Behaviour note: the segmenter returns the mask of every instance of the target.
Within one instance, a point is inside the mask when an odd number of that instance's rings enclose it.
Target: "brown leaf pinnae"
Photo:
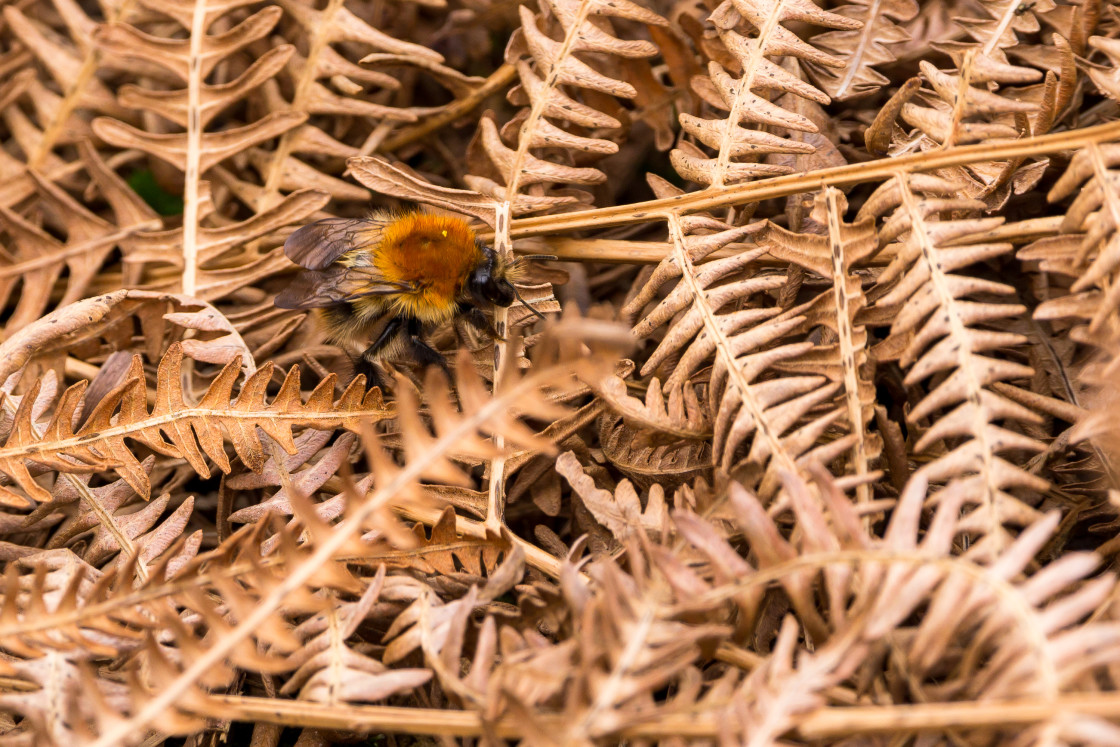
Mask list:
[[[0,745],[317,744],[386,740],[585,745],[1120,744],[1116,562],[1120,505],[1120,15],[1098,0],[714,0],[698,4],[647,0],[414,0],[10,0],[0,18]]]

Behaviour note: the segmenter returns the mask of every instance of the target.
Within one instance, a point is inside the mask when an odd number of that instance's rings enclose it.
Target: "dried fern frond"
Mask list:
[[[216,87],[205,82],[216,66],[268,34],[282,14],[278,7],[265,8],[243,20],[222,34],[205,34],[216,20],[245,2],[195,9],[193,5],[174,3],[152,4],[146,7],[169,15],[189,30],[197,25],[204,34],[190,40],[162,38],[125,23],[108,24],[99,28],[96,41],[103,50],[126,59],[137,59],[159,66],[171,80],[188,87],[156,90],[127,86],[119,94],[126,105],[151,111],[184,129],[185,133],[152,135],[125,123],[103,117],[92,122],[97,136],[118,147],[135,147],[176,167],[186,175],[185,206],[192,189],[198,189],[197,179],[212,166],[260,141],[272,138],[302,122],[303,116],[276,114],[241,127],[217,133],[206,133],[208,123],[218,114],[242,100],[251,91],[278,73],[293,51],[292,46],[282,45],[254,62],[238,80]]]
[[[1120,338],[1120,296],[1117,291],[1117,270],[1120,266],[1120,246],[1118,242],[1113,163],[1118,154],[1114,145],[1089,146],[1074,155],[1067,170],[1053,186],[1047,198],[1054,202],[1067,199],[1081,188],[1063,216],[1060,235],[1035,241],[1018,252],[1019,259],[1038,262],[1041,269],[1061,279],[1055,292],[1035,309],[1034,318],[1068,326],[1068,339],[1097,351],[1099,357],[1084,367],[1081,380],[1092,388],[1086,393],[1094,402],[1108,401],[1112,393],[1116,362],[1116,343]],[[1091,439],[1106,452],[1104,468],[1112,471],[1110,461],[1116,458],[1114,421],[1109,410],[1089,407],[1072,435],[1075,440]]]
[[[200,267],[196,276],[195,297],[209,301],[216,301],[289,267],[290,263],[278,247],[267,254],[256,256],[243,250],[246,244],[276,232],[281,228],[306,219],[329,202],[330,195],[316,189],[301,189],[293,192],[274,205],[243,221],[229,223],[213,228],[200,225],[194,237],[194,256]],[[123,244],[125,277],[142,278],[144,270],[151,265],[169,265],[180,271],[185,263],[185,238],[181,229],[142,232]],[[181,285],[176,274],[169,273],[166,280],[157,280],[146,285],[147,290],[176,292]],[[201,222],[214,215],[214,204],[206,199],[197,216]]]
[[[822,51],[844,60],[844,67],[835,68],[807,62],[806,70],[821,89],[834,101],[843,101],[871,94],[881,89],[890,80],[874,69],[878,65],[887,66],[897,60],[888,46],[910,40],[910,35],[898,24],[911,20],[918,12],[918,4],[913,0],[860,0],[856,3],[836,8],[836,14],[855,19],[863,24],[859,29],[826,32],[812,37],[811,44]]]
[[[1087,616],[1116,583],[1112,575],[1087,580],[1098,561],[1090,555],[1071,555],[1027,575],[1027,567],[1057,526],[1056,513],[1039,519],[1002,552],[990,558],[945,556],[955,534],[960,497],[940,504],[930,528],[922,537],[919,520],[926,495],[924,480],[918,475],[905,490],[882,537],[867,535],[852,505],[821,471],[816,470],[820,499],[794,477],[785,483],[798,524],[807,530],[796,539],[786,541],[757,498],[733,484],[730,495],[738,523],[759,556],[757,569],[740,558],[695,515],[677,511],[673,518],[709,565],[699,573],[724,586],[723,598],[735,604],[743,629],[775,633],[790,646],[789,619],[781,626],[763,613],[767,580],[776,578],[796,616],[796,624],[814,643],[812,656],[785,671],[773,688],[743,690],[747,702],[767,706],[769,713],[784,713],[774,735],[788,729],[805,698],[847,678],[866,683],[906,671],[912,699],[927,702],[979,697],[1011,698],[1032,695],[1055,697],[1065,689],[1083,686],[1076,650],[1091,644],[1089,638],[1114,636],[1111,624],[1100,625]],[[929,666],[951,659],[953,675],[940,677]],[[861,656],[861,648],[886,644],[883,658]],[[929,608],[911,628],[909,614],[928,603]],[[698,600],[708,598],[701,583],[695,588]],[[829,600],[821,611],[813,595]]]
[[[52,182],[72,172],[71,164],[55,152],[56,148],[78,142],[90,135],[88,113],[97,113],[128,120],[134,115],[117,102],[110,88],[96,73],[100,65],[107,62],[92,38],[97,24],[80,5],[61,0],[48,8],[47,3],[35,8],[6,3],[3,18],[10,32],[27,57],[18,73],[5,86],[3,116],[10,131],[19,144],[22,158],[6,152],[0,156],[0,169],[6,180],[0,189],[0,204],[9,208],[33,193],[35,186],[31,171]],[[130,12],[131,3],[123,3],[106,9],[108,22],[124,21]],[[21,98],[29,101],[34,121],[15,103]],[[30,64],[33,58],[39,67]]]
[[[240,357],[228,362],[197,404],[187,405],[181,386],[182,345],[174,342],[160,361],[153,409],[149,413],[141,359],[137,355],[122,382],[98,403],[84,423],[75,430],[75,414],[88,384],[78,383],[63,393],[49,422],[41,428],[32,422],[30,405],[40,384],[34,383],[17,411],[11,431],[0,451],[0,468],[25,494],[1,487],[0,494],[9,506],[48,500],[50,494],[33,480],[26,464],[30,461],[64,472],[115,471],[145,499],[151,493],[148,478],[133,450],[124,442],[126,438],[159,454],[185,459],[203,478],[210,475],[207,458],[226,473],[231,469],[223,438],[229,438],[238,458],[253,470],[262,468],[266,455],[255,429],[259,428],[290,453],[295,453],[292,427],[353,428],[359,419],[382,419],[392,415],[375,389],[364,395],[364,382],[356,379],[337,402],[333,401],[334,379],[325,379],[304,403],[300,392],[298,367],[290,369],[278,394],[266,405],[265,388],[272,376],[271,364],[261,368],[246,380],[235,399],[232,391],[240,370]]]
[[[957,70],[941,70],[925,59],[918,65],[932,92],[919,91],[917,97],[898,106],[903,121],[917,128],[918,137],[897,137],[899,151],[1008,138],[1048,132],[1072,96],[1077,73],[1069,43],[1063,37],[1055,37],[1055,49],[1060,52],[1058,64],[1027,67],[1010,64],[1001,49],[1018,44],[1013,29],[1039,28],[1031,7],[1003,1],[979,3],[995,20],[956,18],[977,42],[973,43],[947,42],[936,47],[952,57]],[[1025,159],[1018,158],[1003,162],[978,162],[943,174],[964,183],[967,195],[985,200],[990,209],[1005,204],[1013,192],[1022,193],[1039,181],[1048,161],[1025,163]],[[1049,71],[1044,75],[1037,67],[1058,69],[1061,75]]]
[[[315,609],[305,587],[312,581],[353,593],[354,577],[334,564],[339,556],[363,557],[395,541],[407,545],[410,540],[387,512],[394,504],[414,503],[420,499],[419,479],[461,483],[467,478],[448,458],[452,448],[489,457],[495,447],[484,435],[500,432],[508,442],[523,446],[535,444],[537,437],[521,423],[509,409],[516,402],[516,411],[530,417],[549,418],[558,413],[555,404],[539,391],[543,383],[559,384],[567,371],[541,371],[525,379],[515,379],[512,374],[503,377],[503,388],[492,398],[486,393],[463,351],[460,355],[457,383],[458,395],[469,415],[453,410],[446,392],[433,384],[428,393],[433,422],[431,428],[420,419],[413,402],[401,402],[398,411],[406,458],[403,467],[393,463],[367,431],[366,444],[375,479],[366,495],[356,495],[343,520],[333,525],[323,522],[309,504],[292,494],[307,539],[299,544],[291,530],[285,530],[275,548],[286,556],[283,576],[254,576],[254,590],[220,586],[222,599],[233,610],[236,623],[230,623],[216,610],[197,603],[193,607],[214,635],[202,646],[187,636],[178,636],[175,643],[188,654],[181,667],[150,645],[145,653],[154,680],[134,683],[130,695],[136,704],[126,719],[118,715],[100,725],[99,741],[107,745],[148,726],[166,714],[190,713],[205,684],[227,682],[235,665],[258,671],[283,671],[291,662],[277,660],[274,654],[294,650],[299,644],[281,623],[280,610]],[[513,569],[507,573],[496,572],[490,583],[500,596],[519,576]],[[414,648],[419,638],[410,633],[397,638],[402,654]],[[513,568],[521,567],[520,553],[513,553]],[[410,618],[399,619],[398,630],[405,630]],[[365,531],[373,547],[358,537]],[[382,661],[395,661],[387,650]],[[268,655],[260,654],[260,645],[267,645]],[[173,720],[167,729],[178,728]]]
[[[514,35],[506,52],[507,62],[516,65],[521,84],[514,92],[517,102],[527,101],[529,108],[509,123],[511,147],[507,145],[492,118],[481,119],[479,133],[481,148],[489,162],[485,172],[467,175],[463,180],[478,192],[510,203],[512,216],[577,202],[577,197],[521,193],[534,185],[592,185],[606,180],[599,170],[540,158],[530,151],[547,147],[600,157],[618,151],[617,143],[603,138],[583,135],[577,127],[597,131],[620,128],[621,122],[609,113],[573,98],[579,90],[627,99],[636,96],[635,87],[598,70],[582,58],[641,58],[655,55],[657,47],[646,41],[622,41],[610,31],[610,18],[628,19],[651,25],[662,25],[666,23],[659,15],[627,0],[548,0],[548,14],[536,14],[524,5],[519,8],[521,29]],[[554,39],[541,23],[553,23],[562,39]],[[571,129],[564,129],[553,121],[570,123]]]
[[[375,85],[383,91],[400,89],[400,81],[382,70],[388,64],[409,65],[434,71],[436,80],[456,79],[458,73],[443,66],[443,56],[426,46],[400,39],[372,25],[338,1],[318,9],[299,0],[285,0],[279,3],[303,33],[306,55],[293,55],[286,65],[291,101],[284,98],[274,80],[265,85],[274,110],[303,116],[307,121],[283,134],[272,152],[255,151],[261,187],[248,197],[259,212],[278,203],[282,191],[290,191],[309,184],[326,187],[333,183],[324,172],[326,164],[311,166],[299,157],[322,160],[323,156],[346,158],[361,155],[362,149],[330,136],[340,128],[326,126],[329,121],[345,120],[357,124],[374,119],[383,127],[397,123],[415,122],[422,112],[419,108],[402,108],[372,100],[385,98],[365,89]],[[338,199],[368,199],[368,193],[327,189]],[[373,50],[359,61],[380,64],[375,70],[347,57],[356,49]],[[329,79],[330,87],[319,81]]]
[[[245,373],[252,373],[257,367],[250,351],[231,321],[212,305],[183,295],[129,290],[120,290],[103,295],[87,298],[56,310],[16,332],[0,346],[0,379],[10,383],[6,391],[11,391],[19,379],[21,385],[29,385],[41,370],[62,373],[67,370],[68,353],[75,351],[111,366],[93,370],[103,391],[116,385],[130,358],[124,350],[141,347],[151,361],[159,360],[172,342],[180,342],[185,353],[196,360],[224,365],[240,355]],[[108,387],[101,386],[112,378]]]
[[[109,202],[115,216],[115,222],[110,222],[93,213],[60,186],[39,176],[37,171],[29,171],[28,177],[40,209],[46,213],[48,226],[37,225],[14,211],[0,206],[0,236],[6,236],[7,251],[0,263],[0,308],[6,307],[14,297],[16,304],[4,326],[5,335],[9,335],[42,316],[52,304],[55,285],[65,271],[65,292],[54,303],[61,307],[84,297],[110,254],[116,249],[126,250],[137,233],[160,226],[158,216],[108,168],[87,141],[79,143],[80,161],[105,200]],[[48,233],[48,227],[64,234],[65,242]]]
[[[825,53],[799,38],[783,24],[793,21],[840,29],[859,29],[862,22],[822,10],[809,1],[783,2],[744,0],[735,3],[725,0],[710,16],[728,53],[740,70],[729,71],[717,61],[709,62],[708,77],[694,80],[693,85],[704,100],[713,107],[729,113],[721,119],[703,119],[682,113],[681,129],[718,152],[713,158],[694,146],[678,148],[671,153],[674,168],[685,179],[705,185],[718,187],[756,177],[791,173],[785,166],[757,162],[759,157],[769,153],[812,153],[812,146],[773,135],[761,128],[772,127],[790,131],[817,132],[817,127],[808,119],[774,104],[763,94],[772,91],[799,96],[822,104],[830,101],[827,95],[767,58],[776,54],[839,69],[845,65],[842,59]]]
[[[736,468],[736,475],[756,485],[767,475],[764,490],[769,496],[777,486],[777,474],[770,465],[794,471],[798,460],[807,456],[826,427],[840,416],[840,410],[813,416],[808,423],[800,422],[813,408],[830,399],[837,387],[821,376],[789,376],[765,381],[757,380],[783,360],[796,359],[814,347],[810,342],[785,342],[781,339],[800,328],[805,317],[777,319],[782,309],[763,304],[741,306],[741,300],[781,287],[785,279],[776,275],[760,275],[719,285],[714,284],[744,269],[763,252],[762,248],[698,265],[695,261],[751,231],[751,227],[731,229],[705,218],[668,217],[674,250],[672,263],[663,263],[627,308],[637,310],[665,278],[681,273],[679,284],[637,323],[632,333],[643,338],[668,322],[672,325],[641,371],[647,375],[666,362],[673,361],[672,373],[664,379],[668,391],[685,386],[698,369],[714,356],[714,365],[708,385],[708,408],[713,425],[713,459],[724,469]],[[745,458],[738,457],[739,448],[749,443],[751,448]],[[719,227],[725,229],[712,235],[695,232]],[[821,452],[815,457],[832,459]],[[844,443],[834,442],[833,451]]]
[[[760,255],[761,251],[742,251],[730,257],[704,262],[709,255],[761,229],[762,224],[734,228],[708,218],[687,216],[679,219],[682,231],[679,244],[674,244],[675,251],[661,261],[621,311],[626,318],[633,318],[641,314],[631,333],[639,339],[648,337],[661,327],[671,323],[669,330],[643,366],[641,375],[648,375],[676,356],[693,341],[703,324],[703,315],[694,303],[703,302],[715,311],[732,302],[758,292],[778,287],[782,279],[774,276],[761,276],[744,282],[716,285],[740,272]],[[709,344],[692,354],[683,356],[663,385],[670,392],[681,386],[713,351]],[[740,311],[744,324],[772,315],[766,309]],[[646,308],[664,286],[674,280],[678,280],[673,289],[651,309]],[[719,290],[710,298],[699,293],[710,286],[717,286]],[[693,312],[682,317],[677,315],[691,307]]]
[[[445,604],[434,601],[430,595],[422,595],[396,619],[385,636],[389,641],[382,659],[388,663],[397,662],[420,647],[430,659],[439,654],[444,644],[448,642],[449,631],[464,615],[489,604],[504,594],[508,593],[525,572],[525,558],[520,549],[515,547],[506,556],[500,565],[494,569],[485,583],[473,585],[461,596]]]
[[[607,558],[588,566],[586,576],[568,569],[566,587],[572,633],[557,643],[534,634],[502,636],[501,660],[473,682],[508,681],[512,687],[475,693],[476,707],[485,712],[499,712],[506,707],[526,715],[521,731],[532,741],[539,741],[547,734],[576,743],[597,740],[614,741],[625,728],[651,716],[655,709],[647,694],[649,686],[659,688],[685,682],[685,693],[696,687],[694,662],[731,630],[721,624],[689,624],[672,613],[681,596],[665,573],[651,564],[635,574],[628,572]],[[689,576],[686,570],[673,580],[684,581]]]
[[[669,391],[667,400],[660,379],[651,378],[646,386],[644,401],[629,395],[626,383],[620,376],[612,375],[595,384],[596,392],[610,408],[622,415],[633,425],[681,439],[702,439],[710,435],[704,415],[698,408],[699,401],[693,388],[674,388]]]
[[[169,31],[166,25],[153,24],[154,35],[128,23],[110,23],[99,28],[96,43],[111,54],[159,66],[172,82],[169,88],[156,89],[125,86],[120,93],[122,103],[152,112],[184,131],[178,132],[150,132],[113,118],[99,117],[92,122],[93,132],[102,140],[118,148],[134,148],[166,163],[183,175],[182,271],[181,290],[190,296],[199,293],[202,260],[199,232],[206,214],[207,193],[201,179],[210,169],[253,146],[278,137],[305,121],[306,113],[275,111],[241,125],[208,132],[211,119],[243,100],[266,81],[276,75],[294,50],[288,44],[277,47],[251,64],[238,79],[217,86],[206,81],[216,67],[244,53],[245,48],[266,36],[279,20],[283,11],[273,5],[248,16],[224,32],[211,32],[217,21],[241,6],[253,4],[249,0],[213,6],[183,2],[150,3],[144,7],[169,16],[191,33],[189,40],[157,35]],[[238,269],[253,276],[251,261]]]
[[[624,416],[606,413],[599,417],[599,437],[605,458],[624,474],[641,486],[662,486],[669,489],[708,473],[713,463],[713,450],[706,440],[668,438],[628,422]]]
[[[334,705],[347,702],[377,702],[395,694],[421,686],[431,678],[432,673],[425,669],[398,668],[390,670],[378,660],[362,652],[347,642],[379,601],[385,578],[385,570],[383,565],[356,602],[329,606],[321,613],[301,624],[295,634],[305,641],[292,656],[291,664],[298,666],[281,690],[282,695],[298,694],[299,698]]]
[[[1023,82],[1014,68],[1009,72],[1000,69],[989,71],[975,69],[976,60],[970,57],[965,60],[967,66],[954,74],[941,71],[929,63],[923,63],[922,71],[933,92],[928,98],[933,106],[925,107],[914,104],[905,104],[902,109],[903,119],[921,130],[933,141],[939,143],[965,143],[1001,137],[1008,138],[1017,136],[1018,132],[1005,115],[1034,113],[1037,107],[1033,104],[1001,96],[974,85],[988,82],[1005,83]],[[967,121],[972,118],[980,120],[974,124]]]
[[[565,737],[611,739],[639,719],[686,717],[693,723],[704,713],[714,720],[707,728],[779,737],[831,698],[854,699],[854,683],[879,683],[909,671],[921,673],[907,680],[913,699],[944,704],[958,697],[1053,697],[1082,688],[1074,682],[1094,668],[1079,669],[1072,651],[1115,639],[1114,625],[1086,620],[1089,613],[1116,585],[1111,575],[1085,582],[1097,562],[1089,556],[1073,557],[1028,573],[1028,566],[1056,527],[1055,514],[1037,522],[999,557],[983,561],[945,556],[955,537],[957,504],[942,504],[927,532],[919,525],[926,493],[922,478],[908,485],[883,537],[868,534],[852,503],[817,469],[818,498],[804,483],[788,482],[785,487],[799,526],[813,529],[786,541],[760,500],[733,484],[729,496],[737,524],[759,557],[751,564],[705,520],[687,511],[674,512],[674,520],[696,556],[689,562],[657,545],[628,549],[628,571],[609,560],[596,561],[566,575],[569,634],[558,641],[506,633],[498,647],[492,619],[479,624],[477,657],[469,677],[446,665],[458,659],[470,634],[463,605],[453,614],[427,604],[431,662],[447,637],[453,657],[434,667],[439,678],[463,702],[485,714],[513,707],[530,716],[517,732],[536,740],[546,728]],[[963,642],[948,655],[956,665],[944,688],[922,664],[925,653],[951,639]],[[767,640],[767,657],[757,657],[733,642],[731,628],[706,622],[734,607],[738,640]],[[696,675],[697,646],[704,660],[712,650],[731,669],[725,676],[702,683]],[[654,702],[644,695],[649,681],[678,690],[680,696]],[[770,614],[767,603],[779,592],[786,601],[787,615]],[[608,615],[610,636],[595,643],[584,638],[603,631]],[[496,680],[517,684],[499,691],[485,685]],[[928,604],[936,619],[911,615]],[[668,608],[689,612],[666,618]],[[812,647],[797,644],[802,635]]]
[[[624,380],[616,375],[595,384],[596,391],[612,412],[599,416],[600,439],[606,458],[624,473],[642,485],[659,485],[669,488],[707,471],[711,464],[711,449],[707,441],[711,436],[711,426],[695,386],[689,384],[669,390],[667,399],[657,376],[647,382],[644,401],[629,395]]]
[[[217,550],[189,562],[186,567],[165,558],[150,567],[144,579],[133,582],[138,564],[130,563],[103,574],[68,559],[69,550],[55,550],[56,560],[35,559],[32,583],[22,584],[15,563],[8,568],[0,628],[0,645],[22,657],[41,661],[79,645],[101,657],[129,652],[144,662],[110,702],[97,703],[97,709],[82,709],[82,721],[112,713],[127,713],[147,701],[152,687],[174,675],[205,648],[192,638],[196,627],[203,624],[218,639],[285,577],[285,571],[306,559],[306,549],[299,549],[294,533],[287,536],[270,558],[261,559],[258,544],[261,532],[251,531],[238,533]],[[231,653],[230,663],[242,668],[274,675],[308,665],[306,653],[279,614],[252,629],[255,644],[240,646]],[[339,568],[325,566],[315,576],[319,586],[351,592],[365,588]],[[194,689],[159,726],[166,731],[197,728],[189,711],[199,691]],[[309,594],[288,593],[284,615],[300,615],[323,606]],[[211,688],[227,682],[235,669],[220,665],[200,674],[201,684]],[[387,584],[377,583],[377,588],[391,587],[392,607],[409,598],[395,578]],[[34,699],[11,699],[4,705],[34,717]],[[54,702],[69,709],[77,705],[63,693]],[[145,636],[160,626],[169,626],[172,635]],[[312,617],[302,631],[314,631],[317,623]],[[377,589],[363,599],[376,600]],[[45,574],[52,561],[57,570]]]
[[[5,740],[13,745],[59,745],[78,742],[83,731],[73,721],[92,718],[91,701],[107,703],[122,707],[127,703],[127,686],[108,677],[89,676],[82,653],[52,652],[33,659],[19,661],[13,667],[15,676],[9,681],[18,686],[9,685],[0,696],[0,706],[7,711],[20,714],[25,718],[19,728],[5,733]],[[68,719],[57,718],[58,707],[64,703],[69,709]]]
[[[430,533],[426,533],[423,524],[416,524],[413,529],[416,540],[415,546],[390,561],[390,565],[413,569],[432,576],[430,582],[441,588],[453,585],[447,581],[457,582],[464,587],[470,584],[485,584],[487,578],[496,572],[500,564],[511,557],[512,548],[497,537],[471,537],[460,533],[456,513],[450,505],[442,510],[437,521],[432,524]]]
[[[878,435],[866,431],[873,417],[875,394],[872,363],[869,356],[867,331],[859,316],[868,303],[856,268],[881,250],[872,219],[865,219],[853,225],[843,222],[848,202],[838,190],[828,188],[817,196],[812,217],[819,224],[827,226],[827,235],[796,234],[771,224],[759,240],[773,256],[787,260],[829,280],[833,287],[812,300],[787,312],[787,316],[802,315],[809,330],[819,325],[829,331],[830,343],[817,345],[799,358],[777,362],[777,370],[806,375],[823,373],[833,382],[841,383],[848,430],[853,438],[848,469],[862,481],[872,475],[872,464],[878,458],[882,445]],[[870,485],[864,484],[858,488],[862,500],[870,500]]]
[[[12,262],[3,268],[3,285],[0,291],[0,303],[6,305],[22,280],[24,292],[16,294],[17,305],[4,328],[9,334],[39,318],[47,308],[54,284],[64,270],[68,270],[70,279],[62,305],[72,302],[83,296],[91,279],[100,269],[105,259],[115,248],[116,240],[123,234],[84,209],[64,192],[48,182],[37,182],[44,202],[54,208],[65,222],[69,234],[65,243],[55,239],[42,229],[6,209],[0,208],[0,225],[14,256]]]
[[[232,490],[276,486],[280,489],[266,498],[232,513],[229,517],[231,523],[248,523],[264,520],[271,515],[292,516],[295,512],[292,502],[292,494],[308,497],[315,495],[340,468],[342,464],[349,462],[356,438],[353,434],[344,434],[328,447],[323,449],[330,436],[330,432],[305,433],[313,438],[296,443],[296,453],[273,454],[259,470],[234,476],[227,480],[227,486]],[[297,472],[296,468],[321,451],[317,463]],[[324,513],[325,504],[320,504],[316,509],[325,521],[335,517]],[[360,490],[369,486],[359,482],[355,487]]]
[[[1120,237],[1117,232],[1120,221],[1115,208],[1114,165],[1120,162],[1120,150],[1114,145],[1089,146],[1075,155],[1066,171],[1049,192],[1048,199],[1055,202],[1066,199],[1080,189],[1063,217],[1060,236],[1041,241],[1021,252],[1022,259],[1044,259],[1048,271],[1059,273],[1072,279],[1069,295],[1046,301],[1037,310],[1036,317],[1042,319],[1066,319],[1078,324],[1070,333],[1076,341],[1104,346],[1116,329],[1120,294],[1115,278],[1120,264]]]
[[[52,652],[84,651],[82,658],[115,656],[136,650],[143,642],[142,631],[156,624],[158,601],[146,608],[137,608],[135,598],[126,603],[136,580],[133,566],[127,564],[102,572],[92,567],[69,549],[59,548],[9,564],[6,568],[0,634],[4,650],[15,657],[31,660]],[[140,590],[163,581],[162,569],[157,567],[139,584]]]
[[[920,453],[945,440],[946,450],[918,472],[930,481],[947,483],[942,500],[958,496],[968,504],[968,517],[960,523],[960,530],[982,534],[990,551],[1006,545],[1009,525],[1028,526],[1039,514],[1008,491],[1012,488],[1042,491],[1048,483],[999,455],[1012,450],[1043,450],[1046,446],[1004,425],[1015,421],[1038,422],[1036,413],[997,392],[992,384],[1022,379],[1034,373],[1030,368],[993,353],[1027,342],[1022,335],[992,330],[987,325],[1023,312],[1021,304],[996,303],[991,299],[1014,294],[1015,288],[995,281],[963,275],[960,271],[981,261],[1010,253],[1011,244],[985,243],[972,238],[1002,223],[1000,218],[936,219],[940,211],[955,211],[962,216],[983,209],[983,202],[948,196],[956,193],[956,184],[934,177],[917,178],[902,174],[886,184],[865,204],[860,216],[891,213],[880,232],[880,242],[901,241],[897,256],[877,281],[888,291],[876,301],[876,306],[892,309],[891,338],[881,344],[886,349],[897,343],[908,386],[932,379],[929,390],[907,415],[910,422],[930,421],[914,447]]]
[[[1040,32],[1039,15],[1055,10],[1056,4],[1050,0],[1042,0],[1030,6],[1025,6],[1012,0],[981,0],[974,7],[982,11],[984,17],[959,17],[955,19],[975,41],[984,56],[1002,57],[1002,51],[1015,46],[1019,43],[1018,34],[1028,35]]]

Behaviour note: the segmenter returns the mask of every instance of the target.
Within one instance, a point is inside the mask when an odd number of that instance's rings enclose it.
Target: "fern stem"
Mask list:
[[[503,436],[499,433],[492,436],[499,455],[490,461],[488,472],[488,501],[486,521],[487,530],[499,535],[504,522],[506,461],[503,455],[505,443]],[[506,338],[508,331],[508,307],[495,306],[492,323],[498,335],[494,341],[493,360],[493,392],[495,396],[501,393],[506,373],[505,364],[508,354]],[[509,229],[511,213],[511,202],[507,200],[496,207],[495,214],[495,237],[494,250],[501,257],[513,257],[512,247],[509,237]]]
[[[206,37],[207,0],[196,0],[193,13],[190,33],[188,89],[187,151],[185,156],[183,234],[183,272],[181,286],[183,294],[193,297],[196,293],[198,253],[197,237],[200,217],[199,202],[199,190],[202,130],[201,118],[202,76],[201,70],[203,45]]]
[[[1120,722],[1120,693],[1077,693],[1050,698],[873,706],[827,706],[799,716],[792,734],[807,740],[867,734],[902,734],[912,732],[944,732],[963,729],[1004,729],[1036,725],[1063,715],[1091,716]],[[207,698],[213,710],[229,720],[331,730],[398,733],[456,737],[494,737],[513,740],[543,732],[564,733],[567,724],[564,716],[535,714],[533,720],[536,731],[527,730],[525,719],[515,716],[487,722],[479,712],[369,705],[330,705],[298,700],[230,695],[211,695]],[[709,712],[650,714],[610,735],[618,739],[717,739],[722,732],[717,704],[709,704]]]
[[[393,151],[422,138],[456,120],[481,104],[486,98],[504,89],[516,76],[516,66],[506,63],[501,66],[479,86],[466,96],[450,103],[435,115],[426,117],[423,121],[402,130],[392,137],[385,140],[374,151],[387,152]]]
[[[510,228],[510,237],[516,239],[547,233],[588,229],[648,222],[653,215],[674,211],[686,213],[723,208],[730,205],[749,204],[822,189],[827,186],[843,186],[888,179],[900,171],[923,172],[982,162],[1076,150],[1091,145],[1120,139],[1120,120],[1090,127],[1001,142],[988,142],[962,146],[817,170],[809,174],[793,174],[722,187],[715,187],[671,197],[571,213],[514,219]]]
[[[866,345],[856,348],[851,301],[859,298],[859,294],[849,294],[844,242],[841,230],[841,210],[837,199],[839,191],[833,188],[826,189],[828,229],[832,264],[832,286],[846,403],[851,431],[857,437],[851,449],[851,460],[858,476],[865,479],[868,474],[868,453],[864,429],[863,408],[860,398],[859,367],[861,354],[866,355]],[[858,503],[868,503],[873,497],[870,483],[863,479],[855,489]],[[870,518],[865,517],[864,522],[870,527]]]

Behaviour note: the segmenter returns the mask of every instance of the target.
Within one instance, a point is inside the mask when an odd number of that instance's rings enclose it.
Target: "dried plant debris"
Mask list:
[[[328,744],[368,740],[591,745],[1120,744],[1120,682],[1120,6],[1099,0],[722,0],[677,4],[659,0],[112,0],[8,0],[0,13],[0,744],[24,745]],[[482,245],[477,276],[425,261],[421,276],[347,299],[363,322],[339,318],[339,307],[280,309],[274,301],[295,277],[293,232],[319,220],[343,232],[364,218],[416,211],[465,219]],[[325,231],[304,283],[386,276],[370,254],[337,255],[362,236]],[[393,307],[436,283],[453,302],[438,320]],[[334,333],[352,326],[385,338],[376,357],[359,355],[376,340]]]

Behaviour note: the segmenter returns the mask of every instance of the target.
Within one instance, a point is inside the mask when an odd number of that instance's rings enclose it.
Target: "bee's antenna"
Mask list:
[[[522,255],[520,259],[537,261],[548,260],[557,260],[560,258],[556,255],[548,254],[535,254],[531,255]]]
[[[510,286],[513,290],[513,294],[521,304],[543,321],[547,321],[547,318],[540,312],[528,303],[524,299],[519,293],[514,285],[511,282]]]

